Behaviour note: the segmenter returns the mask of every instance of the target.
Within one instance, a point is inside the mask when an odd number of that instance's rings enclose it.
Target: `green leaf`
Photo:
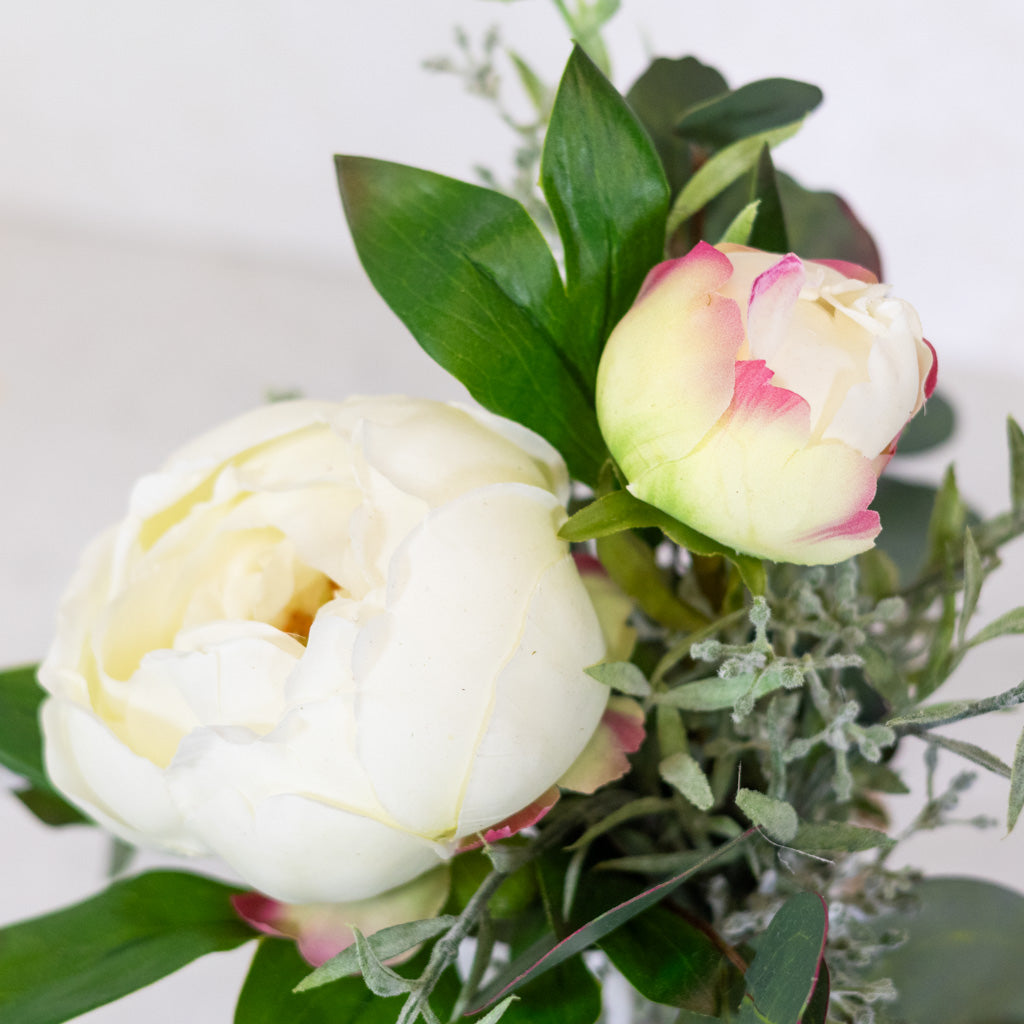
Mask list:
[[[787,802],[772,798],[758,791],[740,788],[736,795],[736,803],[740,810],[757,826],[765,831],[770,837],[778,842],[786,844],[790,843],[798,832],[798,820],[795,809]]]
[[[967,508],[960,496],[954,469],[951,465],[945,473],[942,483],[937,493],[928,526],[926,570],[939,570],[946,564],[947,552],[958,550],[967,520]]]
[[[1020,606],[1005,613],[981,629],[970,639],[968,646],[973,647],[984,643],[1001,636],[1019,634],[1024,633],[1024,606]]]
[[[1014,829],[1024,804],[1024,733],[1023,731],[1016,745],[1011,773],[1011,778],[1008,801],[1007,829],[1008,833]]]
[[[709,853],[702,853],[699,863],[619,904],[598,916],[560,941],[553,944],[539,956],[532,948],[504,968],[479,997],[470,1012],[476,1012],[595,944],[638,915],[662,900],[696,872],[734,849],[752,833],[746,832]]]
[[[692,175],[677,197],[669,213],[665,236],[671,238],[682,224],[756,164],[764,146],[774,147],[794,135],[801,128],[802,120],[797,122],[740,140],[717,152]]]
[[[666,172],[673,196],[677,193],[692,173],[692,146],[676,132],[676,125],[687,110],[704,101],[727,92],[729,86],[719,72],[691,56],[678,59],[657,58],[627,92],[626,99],[652,138]]]
[[[1024,682],[998,695],[974,701],[963,700],[943,702],[925,706],[889,718],[886,723],[889,727],[912,731],[920,731],[1012,707],[1024,702]]]
[[[603,662],[590,667],[585,670],[588,675],[610,688],[627,695],[642,698],[649,696],[651,692],[651,686],[641,669],[630,662]]]
[[[904,706],[909,698],[907,681],[897,668],[895,660],[874,643],[867,641],[857,651],[864,662],[863,671],[868,684],[891,705],[897,708]]]
[[[505,1013],[509,1008],[519,997],[515,995],[511,995],[496,1006],[483,1017],[479,1019],[479,1024],[495,1024],[502,1019]]]
[[[878,249],[871,235],[844,200],[833,192],[808,190],[787,174],[779,172],[777,178],[792,249],[808,259],[839,259],[857,264],[871,271],[881,279],[883,275]]]
[[[36,666],[25,666],[0,673],[0,764],[26,779],[37,789],[53,790],[45,771],[42,754],[42,739],[39,721],[39,707],[47,695],[36,680]]]
[[[956,424],[955,412],[949,401],[940,393],[935,393],[928,399],[924,408],[909,423],[899,437],[897,456],[903,456],[928,451],[946,442],[953,434]]]
[[[896,1019],[934,1024],[972,1024],[985,1021],[1013,1024],[1024,1022],[1024,974],[1019,967],[1024,960],[1024,898],[1018,892],[990,883],[971,879],[945,878],[924,880],[915,891],[921,902],[920,910],[891,914],[884,923],[893,930],[907,931],[907,941],[880,961],[875,969],[877,978],[892,977],[898,992],[898,1000],[887,1009]]]
[[[516,72],[522,87],[530,101],[538,118],[546,122],[549,118],[552,102],[550,91],[544,82],[521,56],[510,49],[507,54]]]
[[[1024,508],[1024,433],[1021,428],[1012,417],[1008,417],[1007,428],[1010,453],[1011,501],[1012,508],[1016,513]]]
[[[757,1016],[750,1019],[769,1021],[773,1024],[799,1024],[801,1014],[814,989],[822,959],[827,928],[827,914],[824,902],[819,895],[804,892],[796,895],[787,900],[773,918],[765,934],[758,942],[758,951],[745,976],[748,994],[744,1002],[752,1001],[757,1010]]]
[[[584,964],[580,957],[575,957],[556,966],[553,970],[518,989],[514,996],[505,999],[519,997],[502,1019],[504,1024],[592,1024],[600,1018],[602,1009],[600,985]]]
[[[757,675],[750,673],[725,678],[713,677],[680,685],[655,696],[656,702],[685,710],[706,712],[733,708],[739,700],[749,694],[756,699],[783,687],[783,677],[780,673],[762,672]]]
[[[280,1024],[283,1020],[291,1024],[335,1024],[338,1020],[350,1024],[394,1024],[401,1005],[400,1001],[378,999],[364,984],[361,977],[344,977],[329,988],[297,994],[292,991],[309,969],[309,965],[299,954],[294,942],[278,939],[262,939],[243,986],[235,1011],[234,1024]]]
[[[721,952],[704,932],[676,913],[659,906],[648,910],[602,940],[599,945],[619,971],[641,995],[653,1002],[696,1010],[713,1010],[715,993],[727,963]]]
[[[1002,777],[1011,778],[1011,768],[1002,759],[978,746],[964,741],[933,733],[920,735],[921,739],[931,744],[956,754]]]
[[[498,193],[423,170],[367,158],[344,156],[336,157],[341,196],[360,260],[377,290],[431,357],[460,380],[479,403],[540,433],[562,453],[575,477],[593,484],[606,455],[585,373],[564,347],[570,332],[568,305],[556,264],[538,228],[519,203]]]
[[[656,527],[677,544],[696,554],[725,556],[736,566],[749,589],[755,594],[763,593],[765,582],[764,563],[753,556],[742,554],[695,530],[658,509],[640,500],[626,490],[617,490],[604,495],[575,513],[560,529],[559,536],[571,543],[610,536],[629,529],[648,527]]]
[[[678,751],[662,760],[659,766],[659,773],[663,779],[675,788],[691,803],[700,810],[707,811],[711,809],[715,802],[708,780],[697,761],[687,753]]]
[[[812,852],[856,852],[880,847],[889,848],[895,845],[895,840],[877,829],[857,826],[843,822],[821,822],[817,823],[805,823],[800,825],[790,845],[797,849]]]
[[[579,46],[575,47],[565,70],[555,101],[541,159],[541,185],[564,246],[572,345],[570,355],[592,393],[603,345],[612,328],[630,307],[649,269],[662,258],[665,219],[669,203],[668,185],[656,150],[630,108]]]
[[[958,630],[958,643],[963,645],[968,624],[975,611],[984,577],[982,562],[970,528],[966,528],[964,538],[964,594]]]
[[[785,253],[791,249],[774,166],[767,143],[762,149],[753,173],[751,200],[759,204],[748,245],[770,252]]]
[[[379,960],[391,959],[436,936],[449,929],[457,919],[451,916],[439,916],[434,918],[401,924],[381,929],[365,940],[368,947]],[[296,991],[304,991],[323,985],[360,970],[360,960],[358,947],[354,943],[307,975],[297,986]]]
[[[823,95],[820,89],[807,83],[781,78],[773,78],[756,81],[692,107],[676,125],[677,133],[695,142],[718,149],[740,140],[800,121],[821,103]]]
[[[0,929],[0,1018],[21,1024],[57,1024],[144,987],[208,953],[231,949],[255,938],[254,931],[235,914],[229,898],[239,891],[216,881],[183,872],[157,871],[116,882],[99,894],[77,905]]]
[[[753,228],[760,204],[760,200],[756,199],[749,203],[733,218],[719,240],[718,244],[728,244],[749,245]]]
[[[927,550],[927,539],[921,525],[929,520],[938,492],[933,486],[902,480],[886,474],[878,482],[875,499],[870,504],[880,515],[882,530],[877,541],[878,547],[891,558],[898,568],[901,578],[906,581],[914,579],[921,570]]]
[[[813,993],[800,1019],[800,1024],[827,1024],[828,1013],[830,998],[830,976],[826,960],[822,959],[817,979]]]
[[[49,789],[30,787],[14,791],[16,798],[39,820],[45,824],[54,827],[59,827],[76,824],[91,824],[90,820],[70,804]]]

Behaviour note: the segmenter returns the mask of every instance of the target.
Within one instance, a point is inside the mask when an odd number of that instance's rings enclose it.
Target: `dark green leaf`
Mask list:
[[[896,841],[877,829],[858,826],[843,822],[801,823],[790,845],[796,849],[812,852],[856,852],[881,847],[892,847]]]
[[[727,963],[720,951],[704,932],[677,914],[664,907],[653,907],[598,943],[615,966],[644,997],[655,1002],[711,1013],[716,1009],[715,994]]]
[[[567,64],[554,105],[541,159],[541,185],[564,246],[570,319],[571,357],[592,392],[598,363],[608,333],[632,304],[648,270],[662,258],[665,219],[669,203],[668,185],[656,150],[630,108],[578,45]]]
[[[967,520],[967,507],[960,496],[954,469],[951,465],[945,473],[942,483],[937,493],[928,524],[926,569],[937,570],[944,567],[949,553],[959,550]]]
[[[334,1024],[340,1020],[350,1024],[394,1024],[403,1002],[399,999],[384,1000],[374,996],[359,977],[342,978],[329,987],[310,992],[294,993],[293,989],[309,971],[309,964],[299,955],[294,942],[277,939],[262,939],[242,989],[234,1016],[234,1024],[281,1024],[284,1020],[291,1024]]]
[[[206,878],[182,872],[158,871],[119,881],[100,894],[74,906],[0,930],[0,1019],[26,1024],[57,1024],[146,986],[207,953],[231,949],[255,938],[254,933],[234,912],[229,898],[239,890]]]
[[[879,480],[872,506],[880,514],[882,529],[876,544],[897,564],[902,580],[908,581],[916,577],[924,561],[927,548],[926,534],[923,525],[927,523],[938,492],[930,485],[914,483],[886,475]]]
[[[822,959],[827,928],[827,912],[823,900],[814,893],[800,893],[787,900],[773,918],[767,931],[758,944],[758,951],[746,974],[747,998],[752,1001],[759,1015],[772,1024],[798,1024],[801,1014],[813,991]]]
[[[769,147],[764,145],[754,170],[750,201],[759,203],[757,214],[748,242],[750,246],[774,253],[787,253],[790,248],[784,213],[776,179],[776,174]]]
[[[801,1017],[800,1024],[827,1024],[828,1013],[830,998],[830,976],[826,960],[822,960],[814,991]]]
[[[401,954],[449,929],[455,922],[456,918],[449,916],[440,916],[435,918],[411,922],[380,929],[366,940],[369,947],[380,960],[386,960]],[[357,945],[353,944],[342,951],[307,975],[297,987],[300,992],[326,984],[360,969],[360,959]]]
[[[1019,967],[1024,960],[1024,896],[995,884],[971,879],[946,878],[924,880],[917,889],[922,905],[920,911],[894,914],[885,922],[890,928],[908,931],[907,942],[886,956],[876,969],[878,978],[892,977],[900,996],[890,1011],[897,1019],[932,1024],[977,1024],[982,1021],[1015,1024],[1024,1023],[1024,974]]]
[[[45,772],[42,755],[42,740],[39,722],[39,708],[47,693],[36,682],[36,666],[25,666],[0,673],[0,764],[28,780],[37,789],[51,790],[52,786]]]
[[[714,148],[720,148],[742,139],[801,120],[821,103],[823,95],[820,89],[810,84],[781,78],[756,81],[692,107],[676,125],[677,133],[695,142]]]
[[[1007,426],[1010,455],[1011,505],[1014,511],[1024,510],[1024,433],[1021,428],[1013,418],[1009,416]]]
[[[842,198],[832,192],[808,190],[788,175],[778,172],[777,177],[790,243],[794,251],[807,259],[832,259],[848,261],[868,269],[881,279],[882,269],[878,249],[871,235]]]
[[[1014,829],[1024,804],[1024,733],[1023,731],[1016,745],[1012,769],[1008,803],[1007,829],[1008,833]]]
[[[343,204],[361,262],[375,287],[429,355],[461,381],[482,406],[531,427],[559,449],[576,477],[592,484],[605,457],[588,382],[564,346],[570,330],[566,298],[555,262],[537,227],[519,203],[496,192],[411,167],[366,158],[342,156],[336,159]]]
[[[925,407],[910,422],[899,437],[897,457],[927,451],[949,440],[955,430],[956,422],[955,412],[951,403],[938,391],[929,398]]]
[[[677,134],[675,126],[687,110],[704,101],[727,92],[728,86],[724,78],[714,69],[690,56],[679,59],[657,58],[630,89],[626,98],[652,138],[664,166],[673,196],[677,193],[692,173],[693,160],[690,143]]]
[[[75,824],[91,824],[90,820],[70,804],[49,789],[41,789],[34,786],[14,791],[15,796],[36,818],[45,824],[57,827]]]
[[[749,831],[708,853],[702,854],[700,863],[648,889],[600,914],[564,939],[554,944],[539,954],[532,948],[508,965],[477,999],[474,1012],[501,998],[595,944],[638,915],[662,900],[702,867],[730,852],[750,835]]]
[[[579,956],[559,964],[551,971],[517,990],[516,995],[520,997],[501,1018],[503,1024],[592,1024],[600,1018],[602,1005],[600,986]]]

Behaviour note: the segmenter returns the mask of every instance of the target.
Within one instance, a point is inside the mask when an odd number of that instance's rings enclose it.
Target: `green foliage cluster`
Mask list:
[[[928,1020],[934,1024],[973,1020],[958,1009],[974,1004],[985,1019],[1024,1022],[1024,983],[1016,966],[1024,939],[1021,897],[977,881],[921,881],[911,872],[890,870],[885,794],[906,791],[889,762],[903,739],[924,743],[931,767],[941,750],[1008,779],[1008,828],[1024,807],[1024,741],[1012,763],[936,731],[946,724],[1024,702],[1024,684],[975,701],[932,702],[931,697],[974,647],[1024,629],[1024,607],[978,629],[972,624],[980,590],[1005,544],[1024,531],[1024,434],[1009,424],[1011,502],[1002,515],[980,521],[964,504],[951,471],[937,489],[890,479],[876,502],[886,526],[881,547],[835,568],[765,565],[687,529],[621,491],[597,427],[593,385],[603,344],[653,264],[701,239],[737,241],[878,266],[873,242],[845,204],[835,196],[808,191],[775,169],[770,148],[793,133],[822,96],[812,86],[775,78],[732,90],[717,72],[693,59],[657,60],[623,98],[580,47],[551,99],[521,61],[521,75],[548,127],[540,154],[540,191],[559,239],[557,256],[523,205],[505,194],[412,168],[364,158],[337,158],[343,203],[361,260],[377,289],[427,352],[463,382],[481,405],[535,429],[563,453],[575,477],[591,489],[562,535],[596,552],[614,581],[635,601],[639,641],[632,661],[594,667],[592,676],[645,705],[649,736],[624,780],[589,797],[566,795],[525,841],[499,843],[454,859],[452,894],[441,916],[365,936],[312,974],[287,941],[261,937],[235,1014],[236,1024],[285,1019],[376,1024],[455,1021],[591,1024],[602,1015],[601,983],[613,968],[632,986],[636,1020],[778,1024]],[[56,1024],[174,970],[189,960],[257,938],[230,910],[231,888],[192,875],[166,871],[123,878],[86,903],[0,931],[0,1018],[26,1024]],[[27,781],[19,797],[30,811],[54,826],[83,820],[53,792],[42,765],[36,711],[42,695],[29,668],[0,675],[0,761]],[[949,822],[968,781],[963,774],[941,793],[932,786],[914,829]],[[904,447],[922,450],[943,442],[953,427],[948,407],[932,400],[939,412],[909,430]],[[601,23],[615,3],[562,11]],[[420,952],[397,968],[387,961],[418,946]]]

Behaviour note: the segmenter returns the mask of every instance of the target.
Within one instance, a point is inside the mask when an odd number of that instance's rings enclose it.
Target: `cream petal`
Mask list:
[[[358,689],[359,750],[382,803],[405,826],[428,835],[452,834],[457,826],[462,790],[475,749],[493,711],[496,678],[520,645],[529,602],[546,568],[565,559],[566,545],[555,536],[565,511],[549,492],[517,484],[503,484],[474,491],[435,510],[397,551],[390,572],[386,611],[371,622],[358,640],[354,668]],[[543,676],[550,670],[546,659],[556,654],[545,651],[535,670]],[[558,637],[555,646],[561,649],[566,639]]]

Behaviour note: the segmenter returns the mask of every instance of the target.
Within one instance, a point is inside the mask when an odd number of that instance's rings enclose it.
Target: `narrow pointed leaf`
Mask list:
[[[30,787],[14,791],[14,795],[38,820],[52,827],[62,827],[68,825],[91,824],[90,820],[74,807],[49,789]]]
[[[628,105],[578,45],[570,57],[556,97],[541,159],[541,185],[564,245],[568,300],[571,311],[570,355],[592,390],[601,353],[609,332],[631,305],[648,270],[661,259],[669,197],[667,182],[656,149]]]
[[[377,290],[431,357],[460,380],[483,407],[522,423],[544,436],[562,453],[575,476],[593,483],[605,454],[588,385],[564,346],[569,335],[568,306],[555,262],[539,230],[519,203],[501,194],[423,170],[367,158],[344,156],[337,157],[338,178],[344,207],[361,262]]]
[[[510,995],[486,1014],[485,1016],[479,1019],[479,1024],[495,1024],[502,1019],[505,1013],[518,998],[516,995]]]
[[[359,967],[365,984],[377,996],[387,998],[410,992],[413,986],[411,981],[401,976],[383,964],[358,928],[354,928],[353,931]]]
[[[802,120],[792,124],[740,140],[717,152],[693,174],[676,199],[669,214],[666,235],[670,238],[682,224],[756,164],[765,145],[773,147],[793,136],[801,128]]]
[[[525,959],[518,959],[509,964],[478,998],[474,1012],[507,995],[529,981],[595,944],[631,919],[662,900],[703,866],[712,862],[744,841],[752,833],[748,831],[701,857],[700,863],[650,888],[604,912],[538,956],[531,949]]]
[[[751,200],[759,204],[757,213],[748,242],[751,246],[768,252],[783,253],[791,250],[783,208],[770,149],[766,143],[762,149],[753,173]]]
[[[933,733],[921,735],[922,739],[931,744],[956,754],[1004,778],[1011,778],[1011,768],[1002,759],[978,746],[967,742]]]
[[[1020,606],[1005,613],[976,633],[969,641],[969,646],[976,646],[1001,636],[1024,633],[1024,606]]]
[[[1007,425],[1008,438],[1010,453],[1011,503],[1014,511],[1021,511],[1024,507],[1024,433],[1016,421],[1010,416]]]
[[[678,134],[703,145],[720,148],[736,141],[799,121],[819,105],[824,96],[815,85],[782,78],[772,78],[753,82],[690,109],[676,125]]]
[[[886,723],[890,727],[908,731],[919,731],[1015,706],[1024,702],[1024,682],[995,696],[975,701],[960,700],[938,703],[918,708],[889,718]]]
[[[502,1020],[506,1024],[594,1024],[601,1016],[601,987],[579,956],[562,963],[505,998],[515,1000]]]
[[[0,1019],[21,1024],[58,1024],[154,982],[207,953],[231,949],[255,938],[255,933],[234,912],[229,898],[239,890],[206,878],[182,872],[155,871],[111,884],[105,891],[77,905],[0,929]]]
[[[1007,832],[1011,832],[1014,828],[1024,805],[1024,733],[1023,731],[1015,748],[1008,801]]]
[[[747,997],[757,1009],[758,1017],[773,1024],[797,1024],[815,986],[822,960],[827,929],[827,912],[823,899],[814,893],[801,893],[790,898],[774,916],[766,932],[759,941],[757,953],[746,974]]]
[[[895,845],[895,840],[879,830],[842,822],[801,823],[791,843],[794,848],[810,852],[857,852],[880,847],[887,848]]]
[[[926,568],[939,569],[945,564],[947,549],[953,549],[959,546],[966,525],[967,513],[966,506],[960,496],[953,467],[949,466],[936,496],[928,527],[927,554]]]
[[[966,528],[964,539],[964,591],[962,608],[958,630],[958,642],[962,645],[964,641],[967,627],[976,608],[984,577],[981,558],[970,528]]]
[[[416,946],[448,930],[457,920],[452,916],[439,916],[434,918],[387,927],[372,934],[366,941],[379,960],[387,960],[406,952]],[[303,991],[323,985],[336,979],[354,973],[360,969],[358,949],[352,944],[302,979],[296,990]]]

